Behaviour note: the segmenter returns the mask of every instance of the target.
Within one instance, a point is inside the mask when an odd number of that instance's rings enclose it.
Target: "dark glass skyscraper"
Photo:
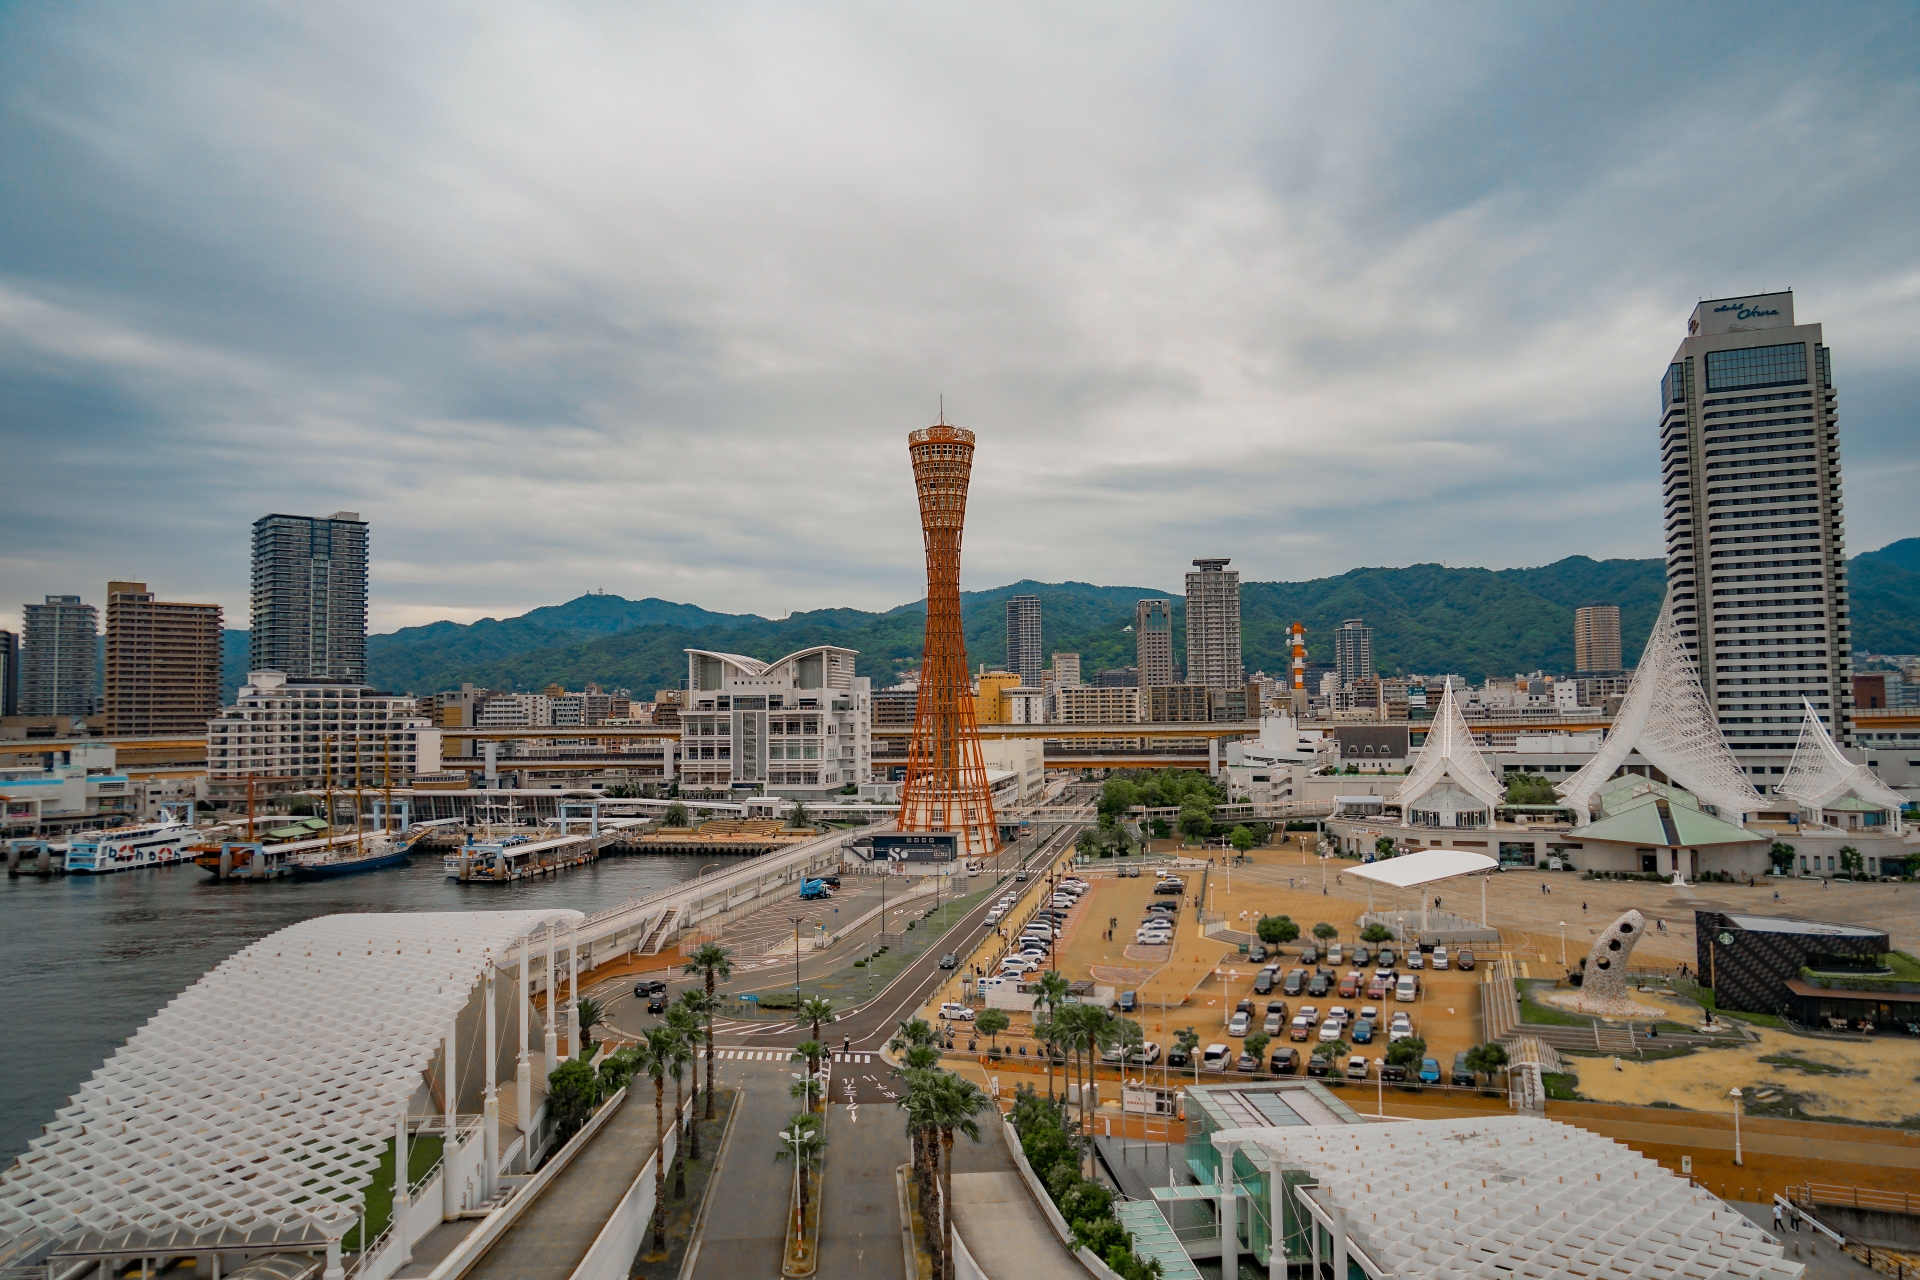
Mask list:
[[[366,671],[368,561],[368,524],[355,512],[337,512],[326,518],[272,514],[254,524],[249,669],[281,671],[291,679],[340,679],[364,683]]]

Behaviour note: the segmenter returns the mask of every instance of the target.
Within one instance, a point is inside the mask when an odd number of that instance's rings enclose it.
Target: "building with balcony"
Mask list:
[[[767,662],[736,654],[687,649],[689,676],[682,718],[681,786],[697,791],[762,793],[800,800],[816,800],[869,781],[872,768],[872,694],[868,678],[854,676],[856,650],[822,644]]]
[[[248,777],[255,779],[258,794],[325,785],[342,788],[407,785],[417,775],[438,773],[441,768],[440,731],[416,712],[416,699],[352,682],[333,680],[293,680],[278,671],[251,671],[235,702],[206,727],[209,798],[229,801],[245,797]]]
[[[163,602],[139,582],[109,582],[105,642],[104,703],[105,731],[110,736],[203,733],[208,722],[219,714],[223,655],[223,611],[218,604]]]

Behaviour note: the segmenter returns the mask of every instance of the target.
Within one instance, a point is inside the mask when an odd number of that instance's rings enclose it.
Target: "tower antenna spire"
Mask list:
[[[944,410],[944,396],[943,393],[939,396],[939,410],[938,425],[945,425]]]

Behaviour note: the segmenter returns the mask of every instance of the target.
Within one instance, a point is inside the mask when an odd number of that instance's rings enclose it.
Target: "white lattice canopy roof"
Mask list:
[[[1906,799],[1879,779],[1866,765],[1850,761],[1842,754],[1809,701],[1804,701],[1804,718],[1795,753],[1783,781],[1774,790],[1814,812],[1850,796],[1864,802],[1893,810],[1896,822]]]
[[[1804,1276],[1804,1264],[1785,1260],[1782,1248],[1731,1207],[1619,1143],[1568,1125],[1531,1117],[1491,1116],[1472,1120],[1431,1120],[1372,1125],[1241,1131],[1276,1156],[1279,1167],[1308,1169],[1320,1185],[1310,1194],[1323,1206],[1345,1210],[1348,1235],[1384,1273],[1399,1277],[1485,1277],[1494,1280],[1542,1280],[1570,1276],[1783,1279]]]
[[[1620,710],[1597,754],[1582,769],[1555,789],[1570,804],[1584,808],[1634,750],[1673,781],[1734,821],[1765,806],[1726,744],[1673,619],[1670,595],[1658,616]]]
[[[272,934],[229,958],[164,1007],[93,1075],[0,1182],[0,1238],[129,1230],[243,1233],[314,1226],[335,1234],[353,1217],[394,1127],[457,1015],[467,1006],[482,975],[523,934],[584,919],[570,909],[508,912],[342,914],[308,920]]]
[[[1481,755],[1456,701],[1449,678],[1422,748],[1395,796],[1406,811],[1449,784],[1491,809],[1504,799],[1504,790]]]

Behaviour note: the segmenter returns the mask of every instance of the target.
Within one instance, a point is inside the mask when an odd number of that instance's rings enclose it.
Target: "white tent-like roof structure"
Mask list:
[[[1444,784],[1451,783],[1492,809],[1504,799],[1505,791],[1480,754],[1454,696],[1449,677],[1424,742],[1396,796],[1404,812]]]
[[[1364,864],[1341,873],[1395,888],[1412,888],[1461,876],[1493,871],[1498,865],[1497,860],[1487,855],[1454,848],[1435,848]]]
[[[1733,821],[1765,806],[1729,750],[1672,618],[1672,600],[1669,594],[1654,625],[1620,711],[1594,759],[1555,789],[1572,805],[1587,810],[1593,798],[1635,750],[1674,782]]]
[[[314,1228],[336,1237],[356,1213],[401,1114],[480,979],[518,939],[551,922],[567,926],[585,919],[578,911],[550,909],[503,912],[341,914],[308,920],[272,934],[230,957],[161,1009],[88,1080],[0,1181],[0,1239],[120,1230],[253,1233]]]
[[[1848,760],[1838,748],[1809,701],[1803,699],[1804,717],[1796,749],[1784,779],[1774,790],[1814,813],[1849,796],[1866,803],[1891,809],[1894,815],[1894,829],[1898,831],[1905,798],[1878,778],[1867,766]]]

